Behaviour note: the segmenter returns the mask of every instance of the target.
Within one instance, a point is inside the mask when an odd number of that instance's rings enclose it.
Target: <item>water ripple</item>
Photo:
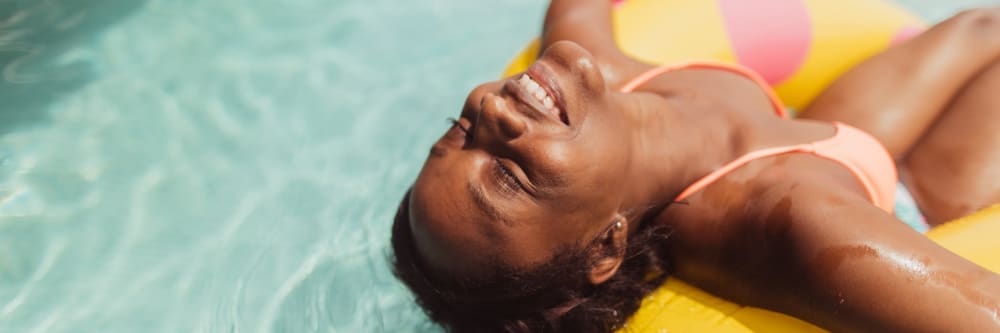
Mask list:
[[[50,271],[55,263],[60,257],[66,246],[66,241],[61,238],[51,243],[45,248],[44,255],[40,264],[32,274],[26,283],[20,286],[17,294],[0,309],[0,322],[8,317],[11,313],[15,312],[22,303],[28,298],[31,293],[46,276]]]
[[[269,332],[438,332],[392,275],[387,259],[389,227],[400,197],[415,176],[431,142],[446,128],[443,118],[457,114],[467,91],[479,82],[496,77],[514,50],[535,34],[546,4],[536,0],[516,0],[493,3],[484,18],[484,3],[475,1],[317,0],[180,0],[0,1],[0,187],[0,332]],[[983,0],[951,2],[924,11],[933,15]]]

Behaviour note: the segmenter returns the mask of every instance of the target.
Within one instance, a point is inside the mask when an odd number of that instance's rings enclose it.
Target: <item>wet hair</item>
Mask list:
[[[526,270],[514,269],[496,260],[491,272],[478,277],[441,277],[426,270],[414,244],[408,213],[408,192],[395,215],[391,238],[393,255],[391,259],[395,275],[413,292],[416,301],[429,317],[450,332],[609,332],[622,327],[627,319],[638,309],[643,297],[657,287],[666,279],[669,268],[665,250],[667,233],[665,229],[643,226],[637,234],[631,236],[625,250],[625,260],[613,276],[602,284],[594,285],[588,281],[588,273],[596,258],[592,250],[601,237],[587,243],[561,249],[545,264]],[[623,249],[605,248],[613,254]]]

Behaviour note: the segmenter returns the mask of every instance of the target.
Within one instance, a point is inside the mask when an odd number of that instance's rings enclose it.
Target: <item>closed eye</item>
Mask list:
[[[498,158],[494,158],[494,173],[496,177],[500,182],[501,188],[505,192],[512,194],[521,191],[527,191],[521,180]]]
[[[452,117],[448,117],[447,120],[451,122],[453,127],[453,128],[457,128],[463,132],[467,140],[471,139],[471,134],[470,129],[463,124],[458,120]]]
[[[460,119],[456,119],[449,116],[447,121],[451,123],[451,127],[448,131],[448,135],[457,137],[457,136],[461,135],[460,139],[463,141],[463,145],[467,145],[472,142],[473,137],[472,132],[469,128],[469,121],[464,118]]]

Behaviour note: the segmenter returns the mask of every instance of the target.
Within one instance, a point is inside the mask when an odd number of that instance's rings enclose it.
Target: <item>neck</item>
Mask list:
[[[742,143],[745,132],[737,124],[738,120],[728,113],[710,110],[716,106],[678,96],[666,96],[649,93],[632,93],[621,95],[626,101],[626,114],[634,123],[633,139],[629,178],[625,183],[632,189],[622,206],[630,221],[642,221],[655,216],[666,207],[686,188],[699,179],[744,154],[747,149]],[[638,229],[640,223],[630,223],[630,227]]]

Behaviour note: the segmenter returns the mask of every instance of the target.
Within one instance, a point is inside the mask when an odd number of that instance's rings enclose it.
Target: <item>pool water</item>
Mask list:
[[[246,0],[9,0],[0,2],[0,289],[0,332],[437,332],[391,275],[387,261],[389,228],[396,203],[415,176],[432,141],[446,128],[445,117],[457,114],[466,92],[478,83],[495,78],[514,51],[539,31],[545,1]],[[957,8],[996,1],[910,1],[902,1],[932,20],[942,19]]]

